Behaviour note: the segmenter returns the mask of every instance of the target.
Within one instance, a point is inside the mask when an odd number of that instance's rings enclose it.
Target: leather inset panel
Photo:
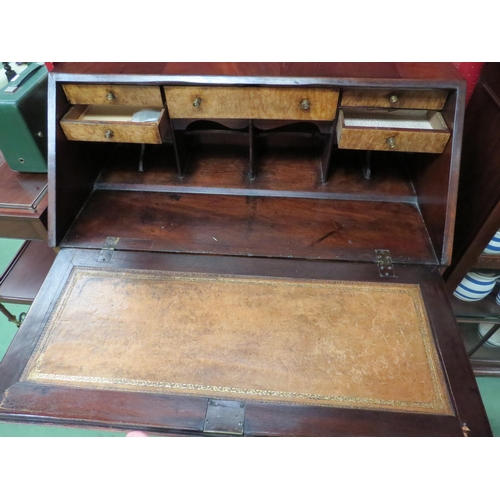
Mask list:
[[[75,267],[47,324],[22,378],[33,382],[57,385],[184,395],[308,405],[366,408],[437,414],[453,414],[451,404],[418,285],[265,278],[122,270]]]

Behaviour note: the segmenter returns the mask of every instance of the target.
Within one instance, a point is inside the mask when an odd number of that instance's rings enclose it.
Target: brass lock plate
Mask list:
[[[243,435],[245,408],[245,403],[237,401],[229,401],[210,399],[208,402],[204,426],[204,432],[211,433],[217,433],[239,435]]]

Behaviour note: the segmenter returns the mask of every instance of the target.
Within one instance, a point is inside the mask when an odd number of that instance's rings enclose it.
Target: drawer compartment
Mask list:
[[[63,84],[64,93],[71,104],[102,105],[152,106],[153,107],[163,107],[163,103],[160,90],[160,87],[154,86],[113,85],[72,84]]]
[[[338,100],[338,89],[310,88],[243,87],[165,87],[165,92],[170,118],[209,119],[262,119],[285,120],[331,121],[335,119]]]
[[[128,143],[161,144],[168,126],[167,117],[164,108],[149,109],[148,111],[153,111],[156,116],[152,121],[139,121],[144,118],[136,113],[145,111],[143,107],[122,106],[101,106],[97,105],[89,106],[79,105],[71,108],[63,118],[60,123],[67,139],[74,141],[109,142]]]
[[[418,109],[439,110],[443,109],[445,103],[449,91],[440,89],[426,90],[362,89],[347,89],[343,91],[341,107],[374,107],[395,108]]]
[[[450,137],[450,132],[444,120],[439,112],[422,110],[349,110],[345,109],[339,111],[339,118],[337,126],[337,132],[338,148],[344,149],[394,151],[411,152],[442,153]]]

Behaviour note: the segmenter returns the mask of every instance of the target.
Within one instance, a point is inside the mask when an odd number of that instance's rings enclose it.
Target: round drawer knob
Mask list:
[[[193,100],[193,107],[197,107],[196,108],[201,106],[201,98],[197,97]]]
[[[398,96],[396,95],[392,95],[389,100],[391,104],[394,104],[398,102]]]
[[[111,139],[114,135],[112,131],[112,130],[107,129],[104,135],[104,137],[107,139]]]
[[[112,92],[108,92],[106,96],[106,97],[108,101],[112,101],[112,100],[116,99],[116,97],[114,93]]]
[[[389,137],[386,141],[387,145],[392,149],[396,146],[396,139],[393,137]]]
[[[305,100],[302,100],[300,105],[303,110],[308,110],[310,107],[310,103],[308,99],[303,99]]]

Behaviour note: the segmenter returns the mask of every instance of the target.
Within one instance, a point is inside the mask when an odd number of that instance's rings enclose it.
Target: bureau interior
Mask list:
[[[450,89],[438,118],[431,112],[431,122],[448,131],[450,136],[441,153],[341,149],[337,141],[338,112],[332,122],[318,121],[169,118],[159,144],[123,143],[113,139],[101,142],[68,139],[60,122],[68,114],[75,113],[60,83],[55,86],[55,108],[54,154],[51,169],[53,197],[49,226],[51,245],[101,249],[107,237],[119,238],[118,249],[233,255],[362,261],[375,261],[375,249],[389,249],[393,262],[447,265],[451,255],[457,168],[452,166],[456,104],[456,91]]]

